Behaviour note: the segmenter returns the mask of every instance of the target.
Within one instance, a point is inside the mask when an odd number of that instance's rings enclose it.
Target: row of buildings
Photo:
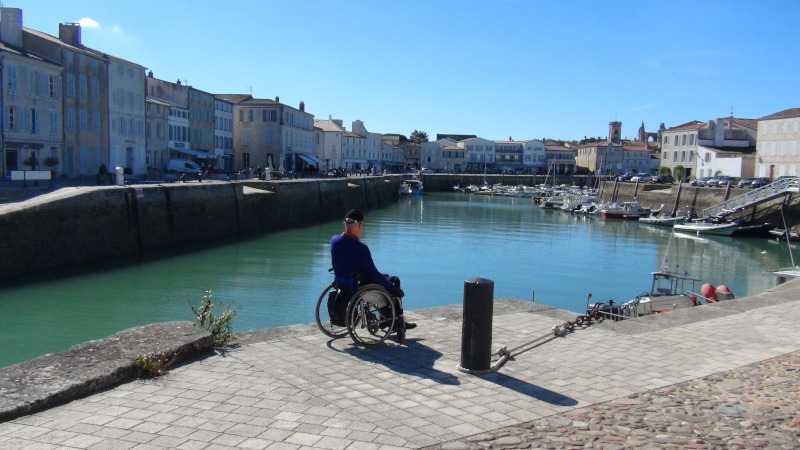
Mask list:
[[[201,90],[179,80],[174,82],[159,79],[145,66],[83,45],[79,23],[61,23],[57,37],[24,27],[21,9],[0,7],[0,102],[4,122],[0,132],[0,172],[47,166],[62,176],[92,175],[102,165],[125,168],[135,175],[165,168],[170,160],[191,160],[213,164],[220,170],[237,170],[259,166],[287,170],[344,168],[350,170],[398,171],[410,168],[427,168],[449,172],[513,171],[519,173],[572,173],[580,171],[596,173],[655,172],[662,166],[685,178],[724,174],[738,177],[796,175],[800,159],[796,151],[800,137],[800,108],[793,108],[758,119],[720,118],[704,122],[695,120],[650,134],[641,126],[636,140],[622,139],[622,123],[610,122],[607,139],[585,139],[575,146],[546,140],[489,140],[473,135],[438,135],[434,142],[413,143],[397,135],[369,132],[362,120],[354,120],[348,130],[341,119],[316,119],[301,100],[295,108],[278,99],[260,99],[248,94],[220,94]]]

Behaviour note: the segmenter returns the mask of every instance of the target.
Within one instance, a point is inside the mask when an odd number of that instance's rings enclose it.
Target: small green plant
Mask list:
[[[157,353],[152,353],[140,354],[134,359],[134,363],[139,370],[139,374],[140,378],[154,378],[165,374],[167,370],[175,361],[174,357],[167,353]]]
[[[51,168],[59,164],[61,162],[57,159],[59,158],[51,157],[47,157],[44,162],[46,166],[47,166]]]
[[[658,171],[658,175],[672,175],[671,173],[671,169],[668,167],[660,167]]]
[[[33,169],[39,164],[39,162],[35,155],[31,154],[28,158],[22,161],[24,165],[25,165]]]
[[[233,332],[231,327],[233,320],[237,315],[237,308],[234,306],[224,306],[221,302],[215,306],[212,299],[211,291],[206,291],[205,295],[202,297],[200,305],[196,306],[189,303],[196,320],[195,325],[210,332],[214,341],[215,346],[220,347],[238,338]]]

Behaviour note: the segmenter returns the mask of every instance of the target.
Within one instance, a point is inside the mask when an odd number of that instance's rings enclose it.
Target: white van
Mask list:
[[[165,167],[167,172],[172,172],[172,171],[184,173],[200,173],[200,167],[195,163],[193,161],[176,159],[171,159]]]

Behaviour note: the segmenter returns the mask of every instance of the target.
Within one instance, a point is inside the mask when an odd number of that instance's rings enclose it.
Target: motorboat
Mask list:
[[[406,182],[403,182],[399,189],[398,190],[398,196],[401,197],[410,197],[412,194],[412,189],[410,185]]]
[[[587,298],[587,315],[591,314],[596,311],[600,311],[603,316],[616,321],[665,312],[701,305],[701,301],[698,298],[696,285],[701,281],[685,273],[670,272],[666,268],[661,271],[651,273],[653,280],[650,291],[636,296],[633,300],[617,305],[611,300],[606,303],[598,303],[590,304]]]
[[[547,209],[553,209],[560,208],[564,204],[565,198],[565,194],[561,192],[554,192],[551,197],[542,199],[540,203],[540,207]]]
[[[733,222],[688,222],[681,224],[676,224],[673,228],[677,231],[690,232],[698,234],[704,234],[730,236],[762,236],[768,233],[775,226],[769,223],[756,225],[747,225],[742,222],[737,221]]]
[[[597,202],[597,197],[589,195],[574,195],[569,197],[569,199],[565,201],[561,209],[568,212],[573,212],[580,211],[584,208],[590,207]]]
[[[647,217],[642,217],[638,219],[640,223],[663,226],[673,226],[677,224],[683,224],[687,220],[687,216],[680,216],[672,217],[671,214],[663,213],[658,215],[652,214]]]
[[[779,241],[783,240],[796,241],[800,241],[800,233],[789,230],[781,229],[773,229],[768,232],[775,237]]]
[[[656,210],[652,210],[642,207],[638,201],[629,201],[631,202],[626,202],[616,208],[610,208],[601,210],[601,216],[605,218],[637,219],[651,215],[655,213],[659,213],[664,206],[663,203],[660,208]]]
[[[467,185],[464,183],[459,183],[453,187],[454,192],[465,192]]]
[[[411,190],[411,195],[414,196],[422,195],[423,188],[423,184],[421,180],[413,179],[405,182],[410,186]]]

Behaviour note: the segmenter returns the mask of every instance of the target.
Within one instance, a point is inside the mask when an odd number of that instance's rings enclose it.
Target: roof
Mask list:
[[[546,150],[551,151],[569,151],[571,152],[575,150],[559,145],[546,145]]]
[[[249,99],[253,99],[252,95],[246,94],[215,94],[214,97],[218,99],[226,101],[230,103],[237,104]]]
[[[441,148],[443,149],[441,150],[457,150],[461,151],[465,150],[461,147],[455,146],[446,146]]]
[[[170,107],[177,106],[177,105],[161,100],[153,98],[148,96],[145,100],[146,102],[160,105]]]
[[[93,55],[102,59],[105,59],[107,55],[91,48],[82,45],[76,46],[69,44],[61,40],[56,37],[31,28],[23,27],[24,31],[38,37],[52,42],[71,50],[89,53]]]
[[[707,125],[708,123],[695,120],[673,127],[669,128],[665,131],[681,130],[688,129],[697,129]]]
[[[524,145],[524,141],[492,141],[495,142],[497,144],[513,144]]]
[[[638,141],[629,141],[627,142],[623,142],[622,145],[624,150],[635,151],[649,151],[649,149],[646,142]]]
[[[243,105],[250,106],[279,105],[280,103],[270,99],[257,99],[251,97],[251,98],[238,102]]]
[[[762,117],[760,120],[773,119],[788,117],[793,117],[800,116],[800,108],[790,108],[785,110]]]
[[[338,126],[339,125],[329,119],[323,120],[315,120],[314,123],[315,127],[318,127],[324,131],[329,132],[343,132],[342,128]]]
[[[757,130],[758,124],[758,119],[749,119],[743,118],[729,117],[725,119],[729,121],[734,125],[741,127],[746,127],[752,130]]]
[[[350,131],[345,131],[343,130],[342,132],[344,137],[353,137],[362,138],[364,137],[357,134]]]
[[[29,52],[22,48],[15,47],[5,43],[0,42],[0,51],[4,51],[43,62],[60,66],[57,62],[46,59],[42,57]]]

